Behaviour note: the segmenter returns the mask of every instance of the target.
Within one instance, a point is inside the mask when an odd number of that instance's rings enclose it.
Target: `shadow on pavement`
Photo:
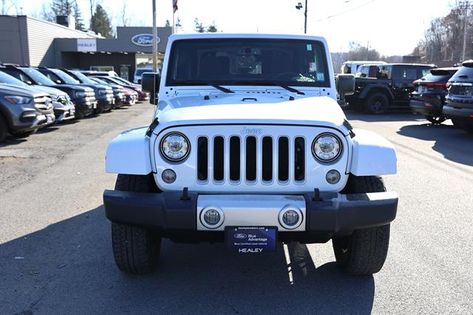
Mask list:
[[[315,266],[306,246],[295,243],[287,245],[291,263],[287,264],[283,248],[279,246],[277,253],[258,256],[240,256],[227,252],[223,244],[203,244],[197,245],[175,244],[169,241],[164,241],[158,271],[152,274],[143,276],[132,276],[121,273],[113,262],[110,239],[110,226],[104,217],[103,208],[99,207],[88,212],[49,226],[44,229],[0,245],[0,313],[159,313],[254,313],[258,312],[283,313],[353,313],[370,314],[373,304],[375,286],[373,277],[354,277],[343,274],[333,263]],[[292,278],[289,277],[288,269],[292,271]]]
[[[348,120],[358,120],[368,122],[388,122],[393,121],[391,122],[404,121],[412,121],[423,120],[423,116],[417,116],[413,114],[404,112],[394,112],[385,114],[377,115],[368,114],[360,113],[352,111],[346,111],[345,114]]]
[[[432,148],[432,149],[442,154],[446,158],[452,161],[466,165],[473,166],[473,135],[467,133],[461,129],[456,128],[451,125],[439,125],[423,124],[421,125],[409,125],[401,127],[397,134],[405,136],[428,141],[436,141]]]
[[[0,143],[0,148],[6,147],[23,143],[23,142],[27,141],[27,138],[16,138],[12,136],[8,136],[5,142],[4,143]]]

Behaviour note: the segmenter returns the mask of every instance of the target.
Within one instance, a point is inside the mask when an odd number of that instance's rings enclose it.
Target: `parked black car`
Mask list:
[[[415,89],[411,94],[410,106],[413,113],[424,115],[427,120],[434,124],[439,124],[445,121],[446,118],[442,111],[445,104],[445,99],[448,92],[447,85],[448,80],[457,72],[458,68],[451,67],[453,68],[440,68],[432,69],[430,73],[420,79],[413,82]]]
[[[95,82],[86,83],[73,77],[68,73],[64,71],[59,69],[41,67],[37,69],[53,81],[58,84],[74,84],[88,87],[93,89],[98,103],[95,113],[100,113],[112,110],[114,103],[113,90],[108,86],[96,84]]]
[[[97,106],[97,101],[93,89],[75,84],[70,85],[68,84],[57,84],[44,75],[36,69],[31,67],[10,65],[5,65],[5,67],[0,68],[0,70],[30,85],[47,86],[59,89],[67,93],[75,106],[75,118],[83,118],[92,114]]]
[[[369,113],[376,114],[386,113],[387,109],[409,107],[410,94],[414,89],[413,81],[425,76],[435,66],[422,64],[409,64],[395,63],[397,64],[365,65],[360,66],[356,75],[355,91],[353,95],[347,95],[346,100],[352,108],[358,111],[365,111]]]
[[[450,79],[447,84],[449,85],[449,91],[446,99],[446,103],[443,108],[443,112],[446,117],[451,119],[454,125],[463,129],[470,133],[473,133],[473,60],[470,60],[463,62],[462,66]]]
[[[149,93],[144,91],[141,89],[141,85],[135,84],[129,81],[117,76],[110,76],[106,74],[106,72],[83,71],[82,72],[86,75],[92,77],[97,77],[107,82],[120,85],[126,88],[131,89],[138,93],[138,101],[147,101],[151,98],[150,97]]]
[[[28,87],[21,87],[5,84],[0,84],[0,142],[4,141],[8,133],[18,137],[26,137],[33,133],[38,129],[47,125],[54,123],[55,119],[52,102],[48,94],[36,91]]]
[[[120,85],[112,83],[107,82],[95,77],[88,77],[79,71],[77,71],[77,72],[91,80],[99,84],[103,84],[109,86],[113,89],[113,93],[115,98],[115,107],[113,108],[119,108],[127,103],[126,102],[125,88]]]

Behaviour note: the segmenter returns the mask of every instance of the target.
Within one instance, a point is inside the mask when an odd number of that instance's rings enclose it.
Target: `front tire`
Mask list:
[[[333,248],[337,263],[340,267],[350,274],[357,275],[370,275],[379,272],[382,268],[386,259],[389,246],[390,224],[382,226],[356,230],[351,235],[342,237],[334,238],[332,241]],[[352,175],[349,180],[345,189],[345,193],[358,193],[381,192],[387,191],[381,178],[373,176],[359,177]]]
[[[144,227],[112,222],[112,246],[115,261],[120,270],[132,274],[144,274],[149,273],[155,270],[158,260],[161,244],[161,238],[158,233],[150,229]],[[152,176],[125,175],[119,174],[116,182],[115,189],[123,191],[144,192],[156,192],[157,190]]]

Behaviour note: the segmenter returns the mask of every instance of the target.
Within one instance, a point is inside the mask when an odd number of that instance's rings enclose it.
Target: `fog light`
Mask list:
[[[165,169],[162,173],[162,178],[165,183],[169,184],[173,183],[176,179],[176,172],[171,169]]]
[[[204,225],[208,228],[216,228],[220,226],[223,222],[224,215],[223,213],[220,209],[210,208],[208,209],[204,209],[201,214],[201,220]]]
[[[341,178],[341,177],[340,173],[336,170],[329,170],[326,175],[326,179],[329,184],[335,184],[339,182]]]
[[[287,207],[280,211],[279,218],[280,223],[284,228],[289,229],[294,229],[298,227],[302,222],[302,215],[300,211],[299,210],[292,207]]]

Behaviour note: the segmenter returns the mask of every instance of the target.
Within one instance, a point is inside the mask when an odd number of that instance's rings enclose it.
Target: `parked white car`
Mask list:
[[[347,61],[342,64],[341,71],[342,74],[351,74],[356,75],[357,72],[359,67],[365,64],[375,65],[379,65],[386,64],[386,62],[382,61]]]
[[[299,35],[227,34],[212,34],[172,35],[169,39],[160,82],[155,116],[149,127],[127,130],[114,139],[108,147],[106,157],[106,172],[118,174],[115,189],[104,191],[104,204],[107,217],[112,223],[112,238],[115,261],[122,271],[139,274],[152,271],[155,267],[162,237],[180,242],[225,241],[229,249],[245,255],[277,250],[278,242],[298,241],[305,243],[325,242],[332,239],[337,262],[349,273],[363,275],[378,272],[382,267],[388,251],[390,223],[396,217],[398,198],[395,192],[387,192],[380,175],[396,174],[396,155],[393,146],[385,139],[369,131],[353,129],[336,101],[337,92],[330,55],[325,38]],[[341,75],[338,79],[339,93],[348,93],[353,91],[354,77]],[[153,84],[144,80],[143,88],[151,92]]]

